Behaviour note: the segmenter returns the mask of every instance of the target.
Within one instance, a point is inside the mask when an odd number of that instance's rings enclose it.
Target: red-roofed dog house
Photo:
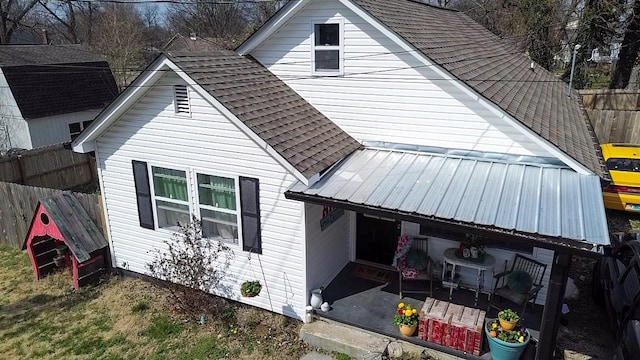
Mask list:
[[[42,199],[38,204],[27,235],[23,249],[27,248],[34,272],[35,278],[40,279],[59,269],[66,268],[72,268],[74,286],[76,289],[99,279],[108,266],[108,244],[101,232],[77,199],[70,192]]]

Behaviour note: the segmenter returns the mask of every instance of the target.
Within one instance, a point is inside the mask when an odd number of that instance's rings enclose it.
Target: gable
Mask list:
[[[554,87],[566,87],[560,80],[546,78],[547,72],[539,68],[535,69],[535,76],[548,79],[537,86],[528,74],[530,61],[503,61],[504,56],[496,60],[477,61],[473,56],[490,57],[492,51],[466,51],[480,47],[489,50],[498,39],[485,35],[488,31],[468,18],[455,23],[471,33],[463,36],[452,30],[447,17],[434,12],[442,11],[455,14],[456,19],[465,16],[453,11],[445,10],[406,0],[388,1],[359,1],[335,0],[331,1],[308,1],[305,7],[277,28],[263,28],[238,49],[240,53],[250,53],[315,105],[304,88],[313,80],[326,83],[325,88],[335,86],[339,79],[310,79],[310,26],[303,26],[314,17],[341,16],[348,18],[350,12],[364,20],[362,26],[354,28],[353,44],[365,46],[369,37],[380,42],[389,42],[396,47],[383,49],[381,53],[357,50],[349,58],[349,24],[345,24],[345,74],[343,78],[384,77],[390,79],[394,76],[396,86],[406,85],[404,89],[422,99],[435,101],[435,106],[443,105],[436,97],[424,96],[409,84],[412,71],[432,74],[422,78],[434,82],[437,88],[453,95],[465,106],[506,134],[507,130],[500,127],[500,123],[492,119],[498,119],[519,134],[506,136],[533,154],[542,154],[522,141],[522,137],[536,144],[538,148],[556,157],[582,173],[594,172],[605,177],[592,130],[575,99],[568,100]],[[386,57],[402,56],[409,60],[403,69],[385,63]],[[481,38],[491,46],[483,47],[479,41],[475,47],[464,47],[463,37],[467,39]],[[366,60],[378,60],[377,64],[360,66],[349,72],[348,61],[354,62],[357,57],[362,65]],[[483,76],[491,77],[493,68],[498,70],[499,81],[474,83],[474,79],[483,81]],[[349,132],[355,135],[331,113],[317,105],[329,117]],[[505,143],[502,147],[513,154],[522,151]],[[466,59],[466,66],[457,68],[464,73],[455,73],[453,66]],[[455,112],[441,112],[441,117],[458,116]],[[403,32],[403,26],[416,28],[415,33]],[[407,106],[398,106],[391,115],[405,110]],[[514,72],[524,77],[510,81]],[[440,51],[435,60],[429,57],[436,50]],[[381,103],[376,97],[370,100],[375,106]],[[391,86],[388,92],[392,94],[399,88]],[[483,128],[484,133],[490,136],[491,128]],[[513,49],[507,55],[527,59],[520,55],[512,55]],[[465,132],[459,128],[457,134],[465,136]],[[510,64],[527,68],[509,68]],[[416,121],[415,117],[407,117],[407,121]],[[436,44],[431,52],[428,44]],[[548,96],[554,100],[540,101]],[[463,99],[453,93],[464,94]],[[276,69],[287,64],[287,69]],[[274,43],[279,36],[282,42]],[[464,126],[472,131],[477,128]],[[297,87],[294,83],[306,83]],[[447,29],[448,34],[439,34]],[[300,27],[292,29],[296,23]]]

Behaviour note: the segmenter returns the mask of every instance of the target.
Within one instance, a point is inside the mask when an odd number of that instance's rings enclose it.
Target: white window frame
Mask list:
[[[229,241],[222,238],[208,238],[206,239],[218,240],[227,244],[241,246],[242,242],[241,204],[239,185],[239,175],[231,174],[220,171],[212,171],[204,169],[192,169],[193,173],[194,189],[195,189],[193,202],[196,210],[197,217],[202,221],[201,209],[221,212],[236,215],[237,222],[236,223],[238,229],[237,233],[238,233],[237,239],[233,239],[233,241]],[[234,186],[236,205],[236,210],[230,210],[208,205],[200,204],[199,199],[199,192],[198,175],[215,176],[234,180]]]
[[[315,76],[344,76],[344,18],[331,18],[329,19],[313,19],[311,22],[310,49],[311,63],[311,74]],[[322,24],[334,24],[339,26],[339,46],[320,46],[317,48],[323,48],[317,50],[323,50],[332,51],[339,50],[339,68],[337,71],[321,70],[316,70],[315,57],[316,48],[315,39],[315,25],[319,25]]]
[[[168,227],[160,227],[159,222],[158,212],[156,199],[180,205],[187,205],[189,208],[188,217],[190,220],[193,209],[191,198],[192,198],[192,182],[190,178],[190,169],[178,166],[164,164],[160,164],[147,162],[150,190],[152,201],[152,206],[155,225],[155,230],[173,233],[178,230],[176,226]],[[181,200],[172,199],[159,196],[156,196],[153,175],[153,167],[162,168],[171,170],[184,171],[185,173],[187,188],[188,200],[185,202]]]
[[[172,87],[173,94],[174,112],[175,116],[191,117],[192,111],[192,107],[190,86],[186,84],[174,84]],[[188,113],[178,111],[178,102],[176,94],[176,87],[179,87],[177,86],[184,87],[186,90],[188,109]]]

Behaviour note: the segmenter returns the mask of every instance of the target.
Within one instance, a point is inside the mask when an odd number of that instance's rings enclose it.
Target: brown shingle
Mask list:
[[[539,66],[531,72],[529,59],[463,13],[455,10],[445,9],[411,0],[354,0],[355,3],[414,46],[426,56],[501,108],[524,125],[557,147],[562,151],[601,177],[608,178],[594,132],[576,96],[570,98],[565,95],[567,85]]]
[[[223,50],[210,50],[206,52],[170,52],[165,55],[195,81],[219,101],[240,120],[265,141],[307,178],[319,173],[358,148],[360,144],[312,106],[268,70],[251,58],[240,56],[231,51]]]

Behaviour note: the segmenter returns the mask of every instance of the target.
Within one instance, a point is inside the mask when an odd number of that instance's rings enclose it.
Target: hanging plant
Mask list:
[[[246,281],[241,284],[241,292],[242,296],[247,297],[253,297],[257,296],[260,292],[262,287],[261,283],[257,280],[253,281]]]

